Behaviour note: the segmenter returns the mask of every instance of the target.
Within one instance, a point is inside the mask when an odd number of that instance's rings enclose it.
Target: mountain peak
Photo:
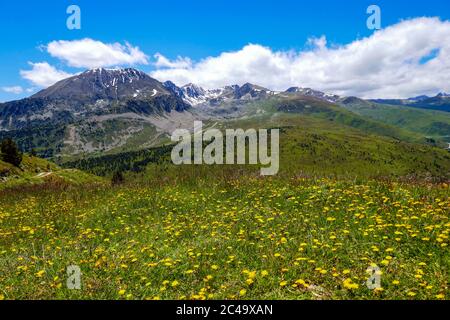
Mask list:
[[[285,91],[288,93],[295,93],[300,94],[306,96],[312,97],[330,102],[336,102],[340,98],[338,95],[330,94],[308,88],[294,87],[292,87]]]
[[[154,96],[159,93],[162,94],[168,94],[166,88],[158,81],[143,72],[132,68],[118,69],[95,68],[58,82],[56,84],[35,94],[32,98],[49,98],[53,99],[64,98],[71,98],[85,100],[92,100],[105,99],[109,100],[127,97],[134,97],[146,95]]]

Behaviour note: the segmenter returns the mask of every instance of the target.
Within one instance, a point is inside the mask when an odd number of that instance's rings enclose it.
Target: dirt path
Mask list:
[[[35,176],[35,178],[44,178],[49,176],[53,174],[53,172],[42,172]]]

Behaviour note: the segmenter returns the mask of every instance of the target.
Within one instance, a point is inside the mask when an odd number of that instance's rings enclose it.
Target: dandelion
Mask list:
[[[36,273],[36,277],[40,278],[44,275],[45,271],[46,270],[41,270]]]
[[[343,281],[343,284],[345,288],[351,290],[360,288],[359,287],[359,285],[354,283],[353,282],[351,278],[348,278]]]

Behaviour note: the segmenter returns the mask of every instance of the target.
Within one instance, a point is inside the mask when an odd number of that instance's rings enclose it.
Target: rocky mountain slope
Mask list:
[[[320,117],[332,121],[329,125],[345,125],[368,132],[408,141],[425,141],[423,134],[431,134],[433,138],[450,137],[449,118],[426,111],[427,122],[419,125],[418,120],[423,117],[409,110],[406,123],[401,121],[406,117],[405,110],[399,107],[394,110],[396,122],[383,121],[386,116],[393,118],[388,105],[381,108],[379,104],[354,97],[341,97],[308,88],[293,87],[283,92],[277,92],[254,84],[232,85],[216,89],[206,89],[191,83],[180,87],[169,81],[161,83],[139,70],[129,69],[94,69],[63,80],[48,88],[26,99],[0,104],[0,139],[7,136],[15,139],[23,151],[34,149],[43,157],[69,159],[137,150],[164,144],[170,141],[170,135],[176,128],[192,128],[194,120],[202,120],[213,126],[222,122],[243,120],[255,118],[266,124],[281,113],[294,117]],[[423,101],[428,98],[418,96],[417,101]]]

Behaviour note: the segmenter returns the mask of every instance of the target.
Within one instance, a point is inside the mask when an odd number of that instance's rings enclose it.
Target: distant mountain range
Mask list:
[[[439,93],[437,96],[431,97],[424,95],[407,99],[375,99],[370,101],[382,104],[397,105],[409,106],[411,107],[424,109],[445,111],[446,112],[450,112],[450,94],[444,93]]]
[[[152,78],[145,73],[134,69],[100,69],[90,70],[63,80],[25,99],[0,104],[0,137],[11,136],[18,141],[22,149],[28,151],[35,147],[41,155],[46,157],[63,156],[73,156],[137,149],[165,143],[173,130],[180,127],[190,128],[194,119],[221,121],[251,117],[268,111],[260,107],[252,110],[254,103],[270,105],[274,100],[278,106],[270,112],[280,111],[290,113],[294,110],[309,114],[316,111],[334,117],[339,114],[342,119],[349,116],[346,112],[359,112],[375,108],[380,104],[396,106],[410,106],[416,108],[450,111],[450,95],[442,94],[435,97],[424,96],[402,100],[365,100],[354,97],[341,97],[308,88],[292,87],[283,92],[274,91],[254,84],[232,85],[216,89],[206,89],[194,84],[190,84],[180,87],[169,81],[162,83]],[[439,121],[432,116],[421,132],[429,132],[427,128],[433,126],[433,136],[450,136],[450,120]],[[371,113],[353,115],[357,117],[370,115],[380,121],[385,113]],[[360,125],[367,120],[354,118],[351,126]],[[397,114],[404,111],[395,109]],[[368,126],[379,126],[373,123]]]

